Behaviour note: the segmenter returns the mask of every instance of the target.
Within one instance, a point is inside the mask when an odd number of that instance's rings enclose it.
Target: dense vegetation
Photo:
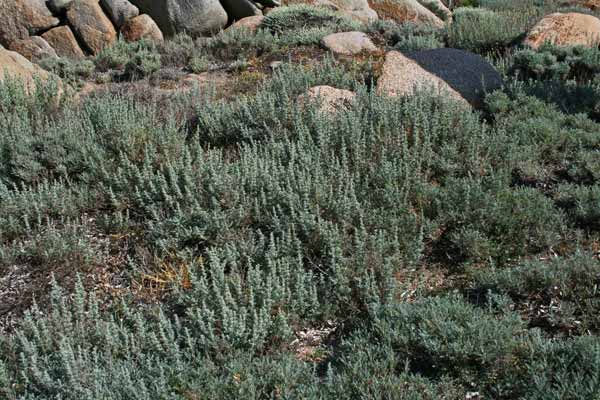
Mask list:
[[[232,31],[196,41],[182,35],[161,45],[120,43],[90,61],[45,63],[74,87],[93,81],[127,86],[86,97],[63,96],[56,100],[56,84],[40,85],[34,96],[27,96],[17,81],[0,85],[0,283],[19,290],[18,300],[0,291],[13,313],[4,312],[0,346],[0,399],[466,399],[596,399],[600,390],[600,102],[598,50],[544,46],[538,52],[518,47],[519,38],[542,15],[559,7],[556,2],[479,0],[480,8],[455,9],[455,23],[446,31],[380,21],[363,27],[334,13],[305,6],[276,9],[256,35]],[[483,111],[465,112],[461,105],[427,92],[404,98],[387,98],[374,95],[381,57],[332,60],[317,44],[324,34],[347,29],[362,29],[385,49],[410,50],[450,46],[468,49],[488,57],[505,76],[506,88],[488,95]],[[230,78],[225,89],[157,94],[151,90],[183,72],[228,71]],[[346,111],[324,114],[316,103],[298,105],[296,97],[317,83],[356,90],[358,100]],[[286,60],[271,73],[272,60]]]

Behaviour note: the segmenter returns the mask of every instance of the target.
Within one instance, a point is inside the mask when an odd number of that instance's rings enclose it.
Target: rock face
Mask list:
[[[362,22],[367,23],[378,19],[378,14],[371,8],[366,0],[315,0],[310,3],[316,6],[320,6],[332,9],[352,18]]]
[[[245,29],[252,33],[256,32],[264,20],[264,16],[250,16],[252,17],[247,17],[240,20],[234,23],[226,29]]]
[[[180,32],[185,32],[194,37],[211,34],[220,30],[226,26],[228,19],[228,15],[218,0],[132,0],[132,2],[141,12],[149,15],[157,24],[165,36],[171,36]]]
[[[42,31],[50,28],[59,24],[59,19],[53,17],[44,0],[0,0],[0,44],[6,48],[13,42],[20,39],[25,39]]]
[[[139,12],[138,8],[133,5],[127,0],[99,0],[102,7],[106,12],[106,13],[117,29],[119,29],[129,20],[138,16]]]
[[[557,45],[581,45],[592,46],[600,42],[600,19],[590,15],[575,13],[554,13],[546,16],[534,26],[528,34],[524,41],[525,44],[533,48],[537,48],[545,42],[550,42]]]
[[[369,4],[377,13],[381,19],[390,19],[399,23],[408,22],[432,25],[436,27],[444,27],[444,22],[433,13],[415,0],[369,0]]]
[[[140,15],[125,22],[121,30],[124,39],[129,42],[144,39],[155,42],[159,42],[164,40],[162,33],[152,18],[145,14]]]
[[[0,47],[0,81],[3,81],[8,76],[22,80],[27,91],[29,92],[35,89],[35,78],[38,77],[39,79],[46,80],[50,77],[49,73],[29,61],[17,52],[7,50]]]
[[[56,52],[58,56],[75,59],[79,59],[85,56],[83,51],[79,45],[71,29],[67,26],[59,26],[44,33],[42,36],[52,47]]]
[[[322,40],[322,45],[329,50],[336,54],[347,55],[352,55],[364,52],[376,52],[378,49],[364,32],[343,32],[341,33],[336,33],[325,36]]]
[[[444,3],[440,0],[418,0],[420,4],[427,8],[429,10],[441,19],[448,22],[452,17],[452,13]]]
[[[350,106],[356,97],[355,93],[347,90],[334,88],[334,87],[324,85],[320,86],[315,86],[310,88],[305,95],[301,97],[301,102],[308,101],[318,101],[320,104],[320,111],[326,113],[334,113],[341,110],[346,109]]]
[[[221,3],[226,11],[229,17],[230,18],[236,21],[247,17],[254,16],[259,16],[263,14],[250,0],[221,0]]]
[[[378,81],[377,88],[377,94],[392,96],[411,95],[419,88],[436,90],[447,93],[453,98],[463,103],[478,107],[482,105],[484,94],[500,88],[503,83],[500,75],[486,60],[479,56],[462,50],[445,48],[403,54],[397,51],[387,52],[382,73]]]
[[[17,40],[11,43],[10,50],[15,51],[31,61],[38,61],[44,58],[57,58],[58,56],[55,50],[50,46],[48,42],[41,37],[37,36],[33,36],[26,39]]]
[[[104,13],[97,0],[79,0],[72,3],[67,10],[67,17],[72,28],[75,34],[86,46],[89,51],[93,54],[97,54],[103,49],[114,43],[117,39],[117,35],[112,23]]]

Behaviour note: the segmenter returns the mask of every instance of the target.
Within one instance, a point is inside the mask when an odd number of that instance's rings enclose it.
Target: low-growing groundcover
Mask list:
[[[593,51],[544,47],[537,52],[505,48],[519,32],[489,32],[468,37],[469,29],[445,32],[379,22],[363,28],[387,47],[408,50],[445,46],[453,34],[456,44],[492,58],[505,74],[506,88],[487,95],[485,110],[471,112],[434,93],[422,92],[407,98],[385,98],[374,95],[378,59],[357,64],[317,58],[307,65],[290,59],[248,92],[217,99],[210,93],[180,92],[165,100],[145,93],[99,93],[79,99],[65,95],[57,102],[55,85],[40,86],[36,95],[27,96],[17,81],[0,84],[0,296],[13,307],[9,325],[5,306],[0,304],[0,399],[374,399],[596,399],[600,390],[600,126],[595,110],[597,68]],[[317,54],[320,31],[305,27],[283,8],[255,38],[229,33],[197,42],[181,36],[160,46],[120,44],[88,62],[50,66],[71,82],[108,73],[114,81],[150,79],[164,67],[229,68],[231,62],[254,67],[288,48],[275,40],[288,29],[310,33],[305,50]],[[347,110],[324,115],[317,104],[296,101],[310,86],[323,84],[356,91],[357,99]],[[337,31],[332,13],[298,8],[316,21],[334,21],[323,31]],[[497,17],[459,10],[465,26]],[[237,38],[262,46],[260,51],[221,47]],[[568,73],[555,74],[553,64],[567,62]],[[587,102],[571,102],[580,91],[590,94]],[[498,2],[485,2],[494,11]]]

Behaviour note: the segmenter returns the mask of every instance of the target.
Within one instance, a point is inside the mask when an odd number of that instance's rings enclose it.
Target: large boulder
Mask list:
[[[67,10],[67,17],[72,28],[75,34],[85,45],[90,52],[95,55],[115,42],[117,38],[117,34],[112,23],[104,13],[97,0],[77,0],[70,5]]]
[[[537,48],[545,42],[549,42],[558,45],[570,46],[577,45],[594,46],[600,42],[600,19],[590,15],[575,13],[554,13],[546,16],[535,25],[530,31],[524,41],[525,44],[533,48]]]
[[[138,8],[133,5],[127,0],[99,0],[102,7],[106,12],[117,29],[119,29],[129,20],[138,16],[139,12]]]
[[[153,19],[146,14],[142,14],[126,22],[121,29],[122,34],[124,39],[129,42],[136,41],[143,39],[155,42],[160,42],[164,39],[162,33]]]
[[[250,16],[237,21],[227,28],[227,30],[244,29],[251,33],[255,33],[259,28],[264,20],[265,16]]]
[[[378,19],[378,14],[371,8],[366,0],[313,0],[307,2],[309,3],[318,6],[326,7],[339,12],[349,17],[364,23],[368,23]]]
[[[248,17],[254,16],[258,16],[263,15],[261,11],[252,1],[248,0],[221,0],[221,3],[226,11],[229,17],[230,18],[236,21]]]
[[[367,35],[362,32],[343,32],[339,33],[336,33],[325,36],[322,40],[322,46],[336,54],[347,55],[353,55],[365,52],[365,53],[378,51],[378,49]]]
[[[338,111],[347,110],[355,100],[356,96],[354,92],[344,89],[340,89],[325,85],[313,86],[303,95],[299,97],[300,104],[304,104],[308,102],[315,102],[319,103],[319,111],[327,114],[331,114]]]
[[[410,22],[420,24],[428,24],[437,27],[441,27],[445,26],[443,21],[428,9],[415,0],[369,0],[369,4],[372,9],[375,10],[381,19],[385,19],[392,20],[399,23]]]
[[[194,37],[208,35],[216,32],[224,28],[228,21],[228,15],[219,0],[130,0],[139,9],[141,13],[147,14],[153,18],[165,36],[172,36],[177,33],[184,32]]]
[[[42,38],[48,42],[56,52],[58,56],[73,59],[82,59],[85,55],[78,43],[71,29],[67,26],[59,26],[48,31],[42,34]]]
[[[17,52],[26,58],[31,61],[38,61],[45,58],[58,58],[56,51],[50,46],[48,42],[41,37],[37,36],[33,36],[26,39],[20,39],[11,43],[9,50]]]
[[[44,0],[0,0],[0,44],[6,48],[13,42],[20,39],[25,39],[40,32],[48,29],[59,24],[59,19],[55,18],[47,7]]]
[[[433,90],[444,92],[460,102],[477,107],[483,105],[484,94],[500,88],[503,83],[501,76],[485,59],[477,55],[458,49],[444,48],[407,53],[403,54],[397,51],[391,51],[386,54],[382,72],[377,85],[377,92],[380,95],[394,96],[411,95],[418,89]]]
[[[46,71],[31,62],[17,52],[7,50],[1,47],[0,48],[0,83],[8,77],[19,79],[24,83],[25,87],[28,92],[35,91],[36,79],[40,79],[42,81],[48,80],[52,75]]]

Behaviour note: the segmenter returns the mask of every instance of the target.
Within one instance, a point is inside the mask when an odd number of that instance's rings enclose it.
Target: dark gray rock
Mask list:
[[[253,16],[257,16],[262,15],[262,13],[251,0],[220,0],[227,13],[231,19],[237,21],[243,18]]]
[[[57,14],[61,13],[64,11],[72,4],[74,0],[48,0],[47,5],[51,11]]]
[[[155,21],[164,35],[168,37],[181,32],[185,32],[193,37],[204,36],[217,32],[225,27],[228,21],[228,15],[219,0],[130,0],[139,9],[140,13],[147,14]]]
[[[129,20],[138,16],[139,12],[138,8],[136,7],[127,0],[100,0],[100,4],[113,23],[118,30]]]
[[[463,50],[448,48],[437,49],[404,53],[393,51],[388,52],[377,85],[377,91],[379,95],[396,96],[412,95],[419,88],[435,89],[444,92],[452,98],[475,107],[482,107],[485,94],[500,88],[504,84],[501,75],[487,60],[480,56]]]
[[[263,5],[265,7],[276,7],[281,6],[281,1],[277,0],[256,0],[256,3]]]

